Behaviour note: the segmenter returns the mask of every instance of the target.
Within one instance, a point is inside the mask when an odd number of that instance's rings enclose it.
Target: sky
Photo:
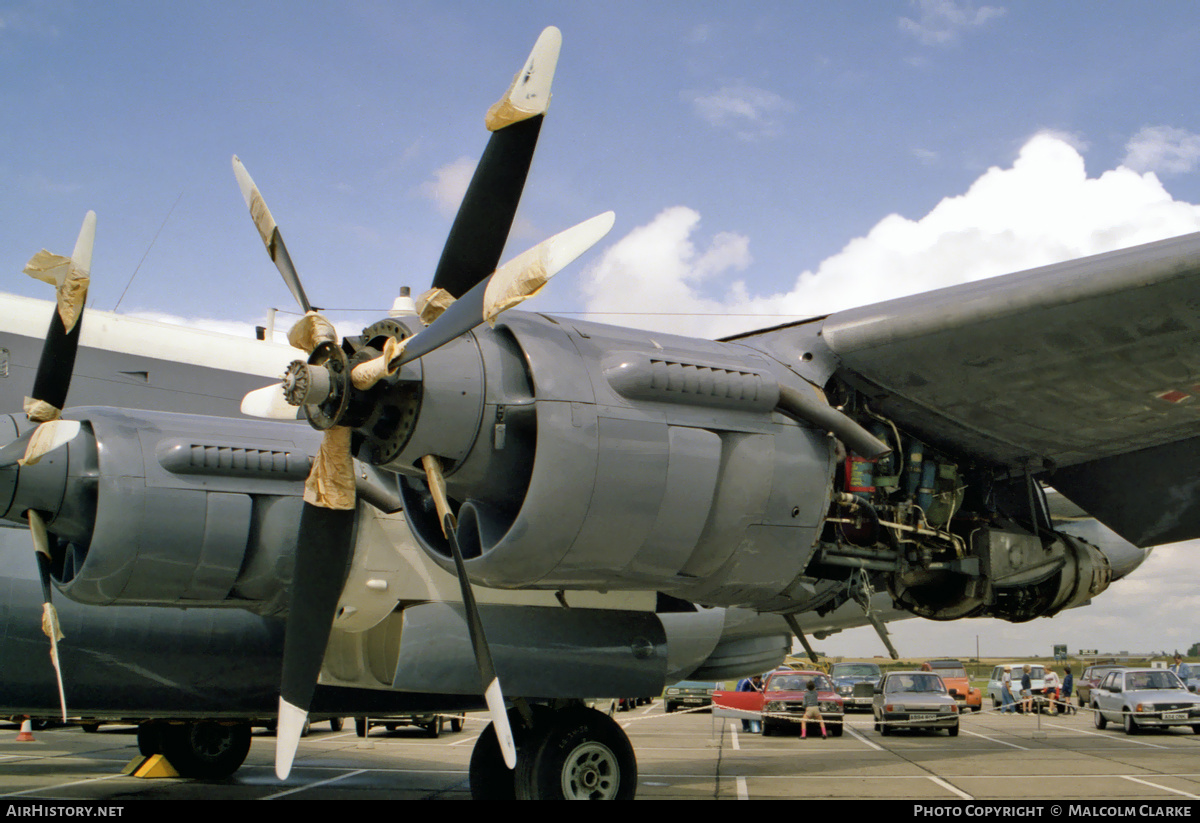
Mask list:
[[[155,3],[0,0],[0,263],[5,291],[48,298],[47,287],[19,273],[37,249],[69,253],[85,211],[99,213],[90,305],[248,334],[271,307],[294,312],[292,299],[263,251],[231,172],[230,157],[240,155],[275,215],[309,296],[348,334],[377,319],[403,284],[424,291],[470,172],[487,141],[482,115],[502,95],[544,25],[557,25],[564,36],[552,102],[506,257],[607,209],[618,215],[613,232],[538,296],[537,310],[711,337],[1200,230],[1200,9],[1192,2],[802,2],[345,2]],[[1086,648],[1186,647],[1200,638],[1184,616],[1197,614],[1200,546],[1163,549],[1093,606],[1023,626],[968,621],[944,626],[909,620],[895,627],[904,654],[973,654],[977,633],[985,654],[1030,654],[1059,641]],[[880,646],[868,629],[824,641],[830,653],[875,654]]]

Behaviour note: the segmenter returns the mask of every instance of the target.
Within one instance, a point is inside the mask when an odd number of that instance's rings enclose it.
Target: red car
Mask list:
[[[801,719],[804,714],[804,696],[809,681],[813,680],[818,694],[820,712],[830,735],[841,736],[844,728],[844,707],[842,699],[835,693],[833,683],[826,674],[816,671],[776,671],[767,676],[762,692],[715,692],[713,696],[714,707],[732,710],[731,715],[746,718],[748,714],[757,713],[761,716],[763,735],[769,735],[786,730],[799,731]]]

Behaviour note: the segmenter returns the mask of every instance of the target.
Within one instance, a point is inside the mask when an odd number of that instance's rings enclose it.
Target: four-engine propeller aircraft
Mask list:
[[[1129,568],[1091,542],[1054,526],[1043,489],[1048,483],[1138,547],[1197,536],[1198,498],[1188,472],[1200,431],[1187,399],[1200,388],[1195,348],[1200,317],[1200,236],[1194,235],[711,342],[510,310],[607,231],[612,215],[595,217],[497,268],[549,99],[560,35],[549,28],[487,121],[492,135],[456,218],[420,314],[388,317],[339,342],[311,305],[265,201],[237,159],[234,172],[267,249],[306,315],[290,338],[308,357],[289,366],[282,384],[247,394],[242,410],[267,417],[303,417],[323,434],[318,448],[297,424],[80,407],[60,423],[80,330],[69,307],[50,323],[26,422],[15,418],[0,458],[2,516],[32,527],[45,589],[89,605],[234,607],[265,616],[286,613],[277,771],[285,776],[318,684],[419,694],[486,695],[494,720],[471,756],[472,791],[480,797],[632,797],[637,780],[634,753],[621,729],[578,697],[657,693],[689,644],[668,642],[660,604],[682,602],[792,616],[833,608],[881,583],[899,608],[937,620],[989,615],[1020,622],[1085,603]],[[78,305],[86,260],[76,255],[40,261],[66,306]],[[390,547],[411,538],[444,575],[424,581]],[[546,606],[505,607],[504,591],[543,592]],[[462,604],[433,595],[457,577]]]

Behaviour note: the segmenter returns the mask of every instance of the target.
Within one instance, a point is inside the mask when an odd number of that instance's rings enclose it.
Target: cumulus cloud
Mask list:
[[[421,193],[432,200],[440,213],[446,216],[453,216],[461,203],[475,169],[476,162],[468,157],[462,157],[435,170],[434,179],[421,185]]]
[[[751,264],[749,240],[743,235],[716,234],[703,250],[697,250],[700,214],[683,207],[669,209],[609,247],[582,276],[589,313],[628,311],[631,303],[676,314],[722,314],[726,316],[621,318],[606,319],[700,336],[715,337],[779,323],[778,315],[812,316],[1200,230],[1200,206],[1174,200],[1155,176],[1120,167],[1089,178],[1080,152],[1060,135],[1047,133],[1029,139],[1010,168],[991,167],[962,195],[946,198],[919,220],[892,214],[814,268],[798,273],[791,289],[779,294],[756,294],[733,275]]]
[[[1141,129],[1127,144],[1124,165],[1137,171],[1167,175],[1188,173],[1194,170],[1200,160],[1200,135],[1182,129],[1165,126],[1149,126]]]
[[[920,10],[916,18],[900,18],[899,25],[901,30],[915,37],[924,45],[944,46],[953,44],[967,31],[981,27],[1004,14],[1004,8],[988,6],[976,7],[968,3],[957,3],[952,0],[915,0],[914,5]]]
[[[790,102],[776,93],[741,82],[725,85],[713,92],[706,94],[692,92],[684,94],[702,119],[714,126],[731,130],[741,139],[753,140],[776,136],[782,132],[781,117],[795,108]]]

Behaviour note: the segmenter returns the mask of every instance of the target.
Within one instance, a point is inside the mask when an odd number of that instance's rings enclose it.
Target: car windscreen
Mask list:
[[[890,694],[897,693],[945,693],[945,689],[941,678],[936,675],[928,674],[912,674],[910,675],[897,675],[888,678],[885,691]]]
[[[877,678],[880,674],[880,670],[875,666],[867,664],[835,664],[832,670],[833,677],[860,677]]]
[[[832,687],[827,678],[822,675],[776,675],[771,678],[766,687],[768,691],[806,691],[809,680],[813,681],[817,691],[831,691]]]
[[[1147,672],[1133,672],[1126,675],[1125,690],[1130,691],[1158,690],[1171,689],[1184,689],[1183,685],[1173,673],[1165,670]]]

